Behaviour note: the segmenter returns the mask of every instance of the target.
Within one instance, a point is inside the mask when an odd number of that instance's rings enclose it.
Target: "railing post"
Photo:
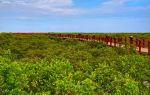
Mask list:
[[[77,38],[77,34],[75,34],[75,38]]]
[[[139,53],[141,53],[141,40],[139,40]]]
[[[76,36],[74,33],[74,38],[75,40]]]
[[[88,35],[88,40],[91,40],[91,35]]]
[[[78,38],[80,41],[81,37],[81,34],[78,34]]]
[[[93,35],[92,38],[92,40],[96,41],[95,40],[95,35]]]
[[[112,37],[110,37],[110,46],[112,46]]]
[[[114,38],[114,47],[116,47],[116,38]]]
[[[136,46],[137,48],[139,43],[137,42],[139,42],[137,37],[136,40]]]
[[[130,38],[130,45],[133,46],[133,37],[132,36],[128,37]]]
[[[124,39],[125,49],[127,46],[127,37],[125,37]]]
[[[106,44],[108,44],[108,36],[106,36],[105,39]]]
[[[109,46],[109,40],[110,42],[109,36],[107,36],[107,43]]]
[[[84,40],[84,35],[82,35],[81,38],[81,40]]]
[[[99,36],[96,36],[96,41],[100,42],[99,41]]]
[[[150,55],[150,39],[148,42],[148,55]]]
[[[85,38],[84,34],[83,36],[82,34],[82,40],[86,39]]]
[[[69,39],[69,34],[67,36]]]
[[[102,42],[104,42],[104,37],[102,37]]]
[[[120,38],[118,36],[117,41],[119,47],[120,45]]]
[[[105,37],[103,37],[103,43],[105,43]]]
[[[88,38],[86,34],[85,36],[85,40],[88,40]]]
[[[69,34],[69,38],[71,38],[71,34]]]
[[[101,38],[99,35],[98,37],[99,43],[101,39]]]
[[[121,47],[122,43],[122,38],[123,37],[119,38],[119,47]]]
[[[145,40],[143,38],[142,43],[142,48],[146,47],[145,46]]]

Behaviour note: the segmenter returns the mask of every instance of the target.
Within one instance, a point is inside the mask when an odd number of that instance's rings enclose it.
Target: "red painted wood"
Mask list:
[[[124,39],[125,49],[127,46],[127,37],[125,37]]]
[[[101,36],[99,36],[99,42],[101,42]]]
[[[86,40],[88,40],[88,35],[86,35]]]
[[[118,36],[117,41],[117,43],[120,43],[120,38]]]
[[[81,40],[89,40],[89,39],[97,41],[101,42],[100,41],[105,43],[108,44],[108,42],[111,47],[114,42],[114,47],[118,46],[117,45],[117,43],[118,43],[120,47],[123,41],[124,41],[124,44],[126,48],[127,42],[127,37],[124,37],[124,40],[122,37],[120,38],[113,38],[109,36],[105,36],[101,37],[102,36],[88,35],[74,34],[58,34],[60,33],[53,34],[47,33],[46,35],[54,37],[67,38],[73,38],[71,39],[75,38],[79,38]],[[145,41],[144,39],[140,40],[137,38],[136,39],[136,40],[133,39],[133,37],[129,37],[130,45],[132,45],[133,47],[134,40],[136,44],[136,47],[138,47],[138,51],[139,53],[143,52],[140,50],[145,47]],[[15,34],[28,35],[31,34],[29,35],[34,34],[36,33],[12,33]],[[150,39],[148,42],[148,53],[150,56]]]
[[[106,44],[108,44],[109,38],[108,40],[108,36],[106,36],[105,39]]]
[[[116,38],[114,38],[114,47],[116,47]]]
[[[90,36],[88,34],[88,40],[90,40]]]
[[[142,46],[144,49],[145,45],[145,39],[143,39],[142,42]]]
[[[112,37],[110,37],[110,46],[112,46]]]
[[[141,46],[142,48],[141,43],[142,43],[140,39],[139,41],[139,53],[141,53]]]
[[[150,39],[148,42],[148,55],[150,55]]]
[[[95,35],[93,35],[92,38],[92,40],[95,40]]]
[[[122,37],[120,37],[119,40],[119,47],[121,47],[122,43]]]
[[[133,36],[129,37],[130,41],[130,45],[133,46],[133,37],[131,37]]]
[[[139,45],[138,41],[139,42],[138,40],[140,39],[136,38],[136,47],[138,47],[138,43]]]
[[[97,35],[96,37],[96,41],[99,41],[99,37]]]

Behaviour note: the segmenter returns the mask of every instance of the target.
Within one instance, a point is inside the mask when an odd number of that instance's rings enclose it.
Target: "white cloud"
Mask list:
[[[16,9],[29,11],[34,12],[36,12],[46,14],[51,14],[66,15],[64,16],[69,15],[69,16],[76,15],[74,16],[79,15],[99,15],[103,16],[108,15],[121,15],[134,14],[136,12],[143,12],[148,13],[148,10],[150,10],[150,7],[148,6],[126,6],[126,3],[135,2],[140,2],[140,0],[102,0],[104,1],[100,3],[99,6],[95,6],[95,8],[81,8],[83,6],[77,7],[74,5],[74,1],[76,0],[0,0],[0,10],[3,10],[3,8],[10,10],[14,9],[16,12]],[[87,0],[86,2],[88,2]],[[93,2],[95,2],[94,0]]]
[[[45,4],[43,5],[56,6],[60,6],[58,7],[63,6],[69,6],[73,4],[73,1],[71,0],[0,0],[0,3],[3,4],[16,4],[14,5],[18,4],[22,5],[20,4],[25,5],[23,4],[30,5],[41,5]]]
[[[26,10],[39,11],[46,13],[48,13],[49,15],[49,13],[53,14],[53,13],[65,15],[76,15],[80,13],[79,9],[73,8],[73,0],[29,0],[31,1],[27,0],[0,0],[0,6],[3,6],[3,9],[5,6],[5,8],[9,6],[9,8],[11,7],[15,8],[14,7],[18,9],[19,7],[19,9],[21,8]]]

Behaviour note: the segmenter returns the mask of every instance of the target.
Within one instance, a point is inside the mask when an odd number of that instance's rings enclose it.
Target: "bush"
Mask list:
[[[147,95],[150,93],[149,89],[150,75],[150,61],[148,56],[138,55],[133,51],[133,53],[129,48],[127,53],[125,49],[119,48],[113,48],[97,42],[80,41],[68,39],[62,39],[53,37],[49,37],[36,35],[24,35],[19,36],[15,35],[9,35],[5,34],[4,36],[0,35],[0,45],[1,43],[0,52],[0,94],[5,95],[14,95],[18,94],[25,95],[31,94],[32,95],[110,95],[108,94],[117,95]]]

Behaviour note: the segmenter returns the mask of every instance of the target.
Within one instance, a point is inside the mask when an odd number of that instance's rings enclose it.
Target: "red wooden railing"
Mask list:
[[[147,54],[150,55],[150,40],[148,41],[147,41],[144,39],[137,39],[139,38],[134,39],[131,35],[129,38],[125,37],[124,38],[120,37],[116,38],[117,37],[103,36],[92,35],[84,34],[66,34],[56,33],[58,34],[50,33],[12,33],[15,34],[27,35],[30,34],[43,34],[48,35],[53,37],[68,38],[74,39],[85,40],[90,40],[104,43],[111,46],[116,47],[125,47],[126,49],[128,42],[129,44],[129,46],[134,47],[134,43],[135,45],[135,46],[140,54],[143,52],[149,53]],[[146,51],[143,51],[143,49],[146,49]]]
[[[150,39],[148,42],[148,55],[150,55]]]
[[[139,43],[138,47],[139,49],[139,53],[141,53],[141,46],[142,48],[141,44],[141,40],[139,40],[139,42],[137,43]]]
[[[124,39],[125,49],[127,46],[127,37],[125,37]]]

